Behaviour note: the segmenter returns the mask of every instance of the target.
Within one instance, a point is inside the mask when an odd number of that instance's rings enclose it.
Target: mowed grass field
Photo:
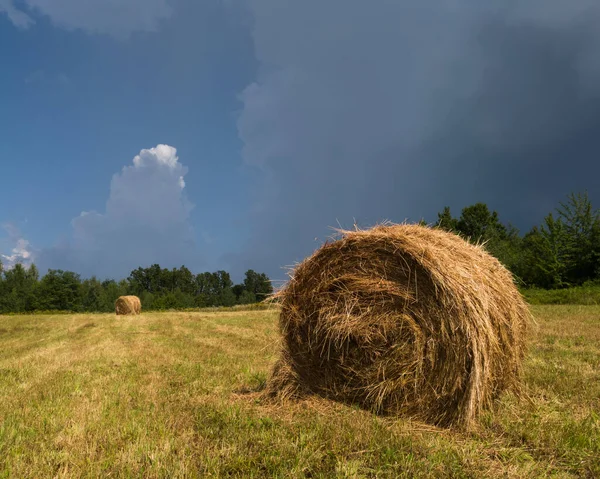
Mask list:
[[[480,429],[469,433],[445,430],[399,418],[379,417],[355,407],[316,399],[284,404],[269,404],[261,401],[257,393],[277,355],[277,311],[200,312],[196,313],[145,313],[138,317],[117,318],[113,315],[68,315],[0,316],[0,477],[395,477],[557,477],[600,477],[600,306],[537,306],[532,309],[539,325],[533,333],[525,370],[525,397],[502,396],[495,411],[484,416]]]

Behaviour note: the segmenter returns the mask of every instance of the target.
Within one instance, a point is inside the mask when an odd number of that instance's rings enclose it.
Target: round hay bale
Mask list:
[[[356,404],[379,413],[403,415],[441,426],[468,425],[505,389],[518,390],[527,327],[531,319],[528,307],[514,284],[512,274],[480,246],[473,245],[454,234],[422,225],[379,225],[370,230],[342,231],[342,239],[324,245],[295,268],[288,284],[276,296],[281,304],[280,324],[283,352],[267,383],[266,395],[282,398],[314,393],[339,401]]]
[[[140,299],[136,296],[122,296],[117,299],[115,303],[115,307],[116,315],[139,315],[141,312],[141,303]]]

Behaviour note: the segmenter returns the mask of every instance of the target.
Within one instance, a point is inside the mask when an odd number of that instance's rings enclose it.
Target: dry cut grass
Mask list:
[[[271,404],[260,401],[259,392],[278,353],[277,311],[202,313],[145,313],[136,317],[117,318],[113,315],[0,316],[0,477],[325,477],[514,477],[600,478],[600,307],[535,307],[534,312],[540,326],[533,336],[524,367],[525,390],[522,399],[505,393],[483,417],[479,428],[469,433],[444,430],[418,422],[373,415],[363,409],[317,398]]]

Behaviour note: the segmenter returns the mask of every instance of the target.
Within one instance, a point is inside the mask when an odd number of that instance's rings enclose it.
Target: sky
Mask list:
[[[483,201],[523,232],[537,224],[571,192],[587,190],[595,206],[600,204],[600,4],[595,0],[508,0],[500,3],[471,0],[341,0],[292,2],[269,0],[0,0],[0,252],[4,267],[35,262],[43,273],[49,268],[74,270],[85,277],[122,278],[139,265],[187,266],[194,271],[229,270],[237,281],[249,267],[283,280],[287,269],[313,251],[339,227],[369,226],[381,221],[433,221],[445,205],[457,215],[467,205]]]

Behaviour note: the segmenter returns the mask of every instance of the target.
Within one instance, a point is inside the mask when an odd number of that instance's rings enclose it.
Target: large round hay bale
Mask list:
[[[115,305],[115,310],[117,315],[137,315],[141,313],[141,303],[140,299],[136,296],[121,296],[116,300]]]
[[[455,234],[423,226],[403,224],[378,226],[366,231],[344,231],[340,240],[326,244],[295,268],[289,282],[277,295],[281,303],[280,328],[283,339],[283,352],[268,381],[266,394],[285,397],[314,393],[339,401],[356,404],[380,413],[399,414],[442,426],[469,425],[505,389],[518,389],[527,326],[531,318],[526,304],[514,284],[512,274],[480,246],[472,245]]]

